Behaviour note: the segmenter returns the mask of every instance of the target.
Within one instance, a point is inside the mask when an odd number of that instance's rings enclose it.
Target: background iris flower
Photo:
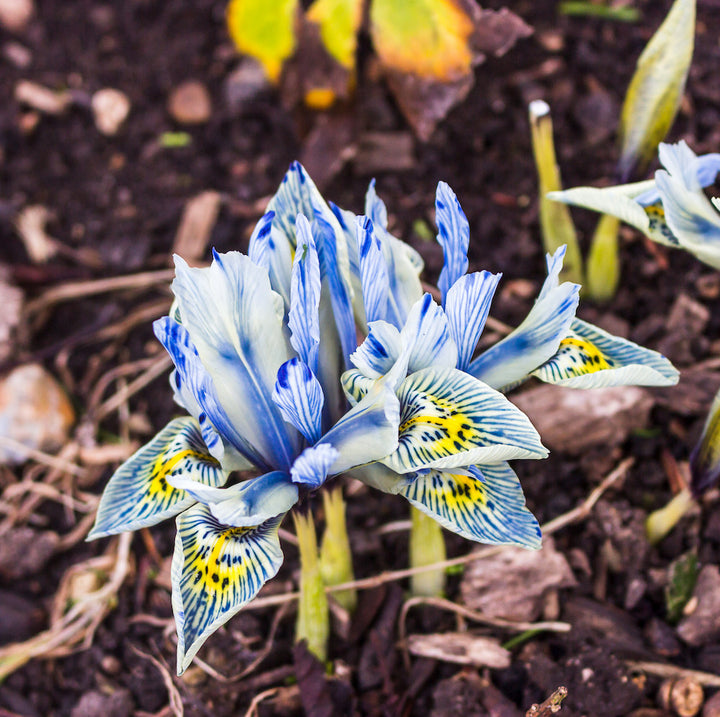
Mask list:
[[[656,171],[654,180],[603,188],[581,187],[548,194],[551,199],[612,215],[633,226],[658,243],[686,250],[710,266],[720,269],[720,198],[708,199],[702,189],[713,184],[720,167],[720,153],[697,156],[683,140],[676,144],[660,143],[659,148],[659,159],[664,168]]]

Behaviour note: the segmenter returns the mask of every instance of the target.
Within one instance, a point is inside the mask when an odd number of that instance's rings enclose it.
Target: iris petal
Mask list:
[[[372,221],[366,217],[357,217],[357,242],[359,250],[362,289],[365,312],[367,323],[386,319],[389,291],[389,284],[388,271],[382,249],[382,244],[375,234]]]
[[[281,297],[271,290],[267,273],[242,254],[233,252],[223,255],[215,254],[213,262],[209,268],[191,268],[180,258],[176,256],[176,277],[173,283],[173,290],[178,298],[183,322],[206,370],[211,377],[224,412],[237,433],[261,455],[269,466],[280,469],[288,469],[299,446],[299,435],[284,420],[272,400],[272,392],[279,366],[290,358],[290,349],[283,329],[283,307]]]
[[[313,488],[317,488],[325,482],[331,467],[339,457],[338,451],[326,442],[318,445],[306,448],[294,463],[291,469],[292,482],[307,485]]]
[[[298,491],[288,474],[280,471],[273,471],[226,488],[219,488],[199,484],[181,476],[172,476],[167,480],[175,487],[185,491],[196,501],[207,505],[215,519],[226,526],[241,527],[260,524],[271,518],[287,512],[298,501]]]
[[[248,255],[253,262],[267,271],[272,289],[282,297],[287,309],[290,305],[292,253],[292,245],[284,234],[276,227],[272,227],[276,214],[272,211],[268,211],[259,221],[254,229],[249,242]]]
[[[439,182],[436,194],[436,221],[439,231],[437,239],[443,249],[444,255],[444,265],[439,277],[438,285],[445,303],[448,291],[458,279],[466,273],[468,266],[467,254],[469,243],[469,224],[456,196],[450,187],[444,182]]]
[[[179,675],[188,667],[198,650],[209,636],[233,616],[258,593],[263,584],[277,573],[283,559],[278,537],[278,529],[283,516],[273,518],[257,526],[229,527],[218,522],[205,504],[197,504],[178,517],[176,542],[172,565],[172,602],[178,636],[177,670]]]
[[[210,453],[221,462],[226,470],[243,470],[254,465],[262,467],[266,465],[263,457],[240,435],[220,404],[213,382],[203,365],[186,329],[180,324],[169,317],[164,317],[153,323],[155,335],[168,352],[176,368],[171,377],[176,393],[180,395],[182,404],[199,422],[203,439]]]
[[[563,263],[557,259],[565,253],[563,247],[553,256],[547,256],[549,273],[538,299],[524,321],[506,337],[472,361],[468,368],[468,372],[494,388],[501,389],[523,381],[529,373],[547,361],[555,354],[562,339],[567,335],[579,301],[579,285],[567,282],[559,284],[558,275]]]
[[[468,471],[458,472],[433,470],[402,481],[397,493],[404,496],[419,509],[436,520],[444,527],[468,539],[488,544],[514,544],[533,549],[541,548],[541,532],[537,521],[525,504],[525,499],[517,476],[507,462],[491,465],[471,466]]]
[[[350,369],[342,374],[341,379],[342,388],[349,402],[354,406],[363,398],[377,381],[379,379],[370,378],[364,373],[357,369]]]
[[[430,294],[425,294],[412,308],[405,324],[401,331],[401,339],[404,351],[409,351],[407,373],[411,373],[432,366],[440,368],[454,368],[457,362],[458,354],[457,347],[452,337],[447,318],[441,307],[434,302]]]
[[[392,325],[384,321],[374,321],[369,324],[369,333],[363,342],[351,356],[351,362],[366,376],[375,379],[379,378],[390,370],[397,360],[402,350],[401,333]]]
[[[679,376],[678,372],[667,359],[658,353],[627,340],[608,333],[590,324],[575,318],[568,336],[561,341],[557,352],[550,360],[531,373],[534,377],[550,383],[582,389],[623,385],[668,386],[677,383]]]
[[[476,346],[484,328],[495,291],[502,274],[492,274],[486,271],[470,273],[460,277],[448,291],[445,303],[445,312],[448,319],[450,333],[458,349],[457,368],[467,370]]]
[[[111,478],[102,495],[94,527],[87,538],[92,539],[151,526],[186,509],[194,500],[189,494],[172,486],[169,481],[171,476],[182,476],[192,483],[210,486],[219,486],[225,483],[227,476],[218,463],[208,452],[195,419],[186,417],[173,420],[148,443],[121,465]]]
[[[291,296],[288,323],[291,333],[291,344],[301,358],[314,373],[318,373],[318,350],[320,341],[319,310],[321,285],[319,259],[308,220],[304,215],[298,215],[296,222],[297,246],[292,269]]]
[[[319,382],[308,366],[298,358],[293,358],[280,367],[273,393],[273,400],[282,413],[283,417],[305,436],[309,443],[313,444],[319,439],[321,432],[321,425],[324,396]]]
[[[318,445],[329,444],[339,453],[330,470],[331,475],[341,473],[351,468],[384,458],[396,449],[398,441],[399,403],[392,389],[378,382],[372,390],[355,406],[351,409],[322,437]]]
[[[547,455],[538,435],[527,417],[501,394],[469,375],[456,369],[437,369],[431,368],[411,374],[401,385],[398,394],[401,408],[398,449],[382,462],[397,473],[407,473],[426,468],[449,468],[466,466],[475,463],[494,463],[515,458],[541,458]]]

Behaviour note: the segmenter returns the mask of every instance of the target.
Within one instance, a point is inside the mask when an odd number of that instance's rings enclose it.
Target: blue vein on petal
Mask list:
[[[469,227],[468,222],[456,196],[448,185],[444,182],[439,182],[436,194],[436,221],[438,228],[437,240],[443,248],[444,256],[444,265],[438,281],[438,287],[441,292],[444,304],[449,288],[467,271],[468,265],[467,253],[469,244]]]
[[[389,293],[389,283],[388,270],[383,254],[381,240],[376,236],[372,220],[367,217],[357,217],[357,240],[359,251],[362,290],[367,323],[386,319]]]
[[[332,445],[326,443],[306,448],[303,452],[295,461],[291,469],[292,482],[307,485],[313,488],[317,488],[325,482],[331,467],[340,454]]]
[[[273,394],[273,400],[280,410],[284,419],[290,423],[303,434],[310,444],[314,444],[320,438],[322,413],[324,397],[320,383],[309,367],[298,358],[293,358],[281,365],[278,372]]]

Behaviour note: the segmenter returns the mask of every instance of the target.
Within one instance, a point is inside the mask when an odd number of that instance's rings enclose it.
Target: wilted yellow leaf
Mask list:
[[[298,5],[298,0],[230,0],[227,11],[227,23],[230,35],[239,51],[255,58],[262,64],[270,81],[277,83],[285,60],[293,53],[296,44],[295,27]]]
[[[636,166],[646,164],[655,154],[659,143],[663,140],[675,117],[680,103],[693,53],[696,5],[695,0],[676,0],[666,18],[646,47],[640,57],[623,105],[620,124],[621,156],[618,166],[622,181],[626,181]]]
[[[306,16],[308,20],[318,25],[323,43],[329,54],[348,71],[354,68],[357,43],[357,34],[362,18],[363,0],[316,0],[309,9]]]
[[[444,81],[452,81],[471,72],[473,55],[469,42],[474,29],[473,19],[463,7],[463,0],[373,0],[370,10],[370,30],[375,50],[385,66],[401,72]]]

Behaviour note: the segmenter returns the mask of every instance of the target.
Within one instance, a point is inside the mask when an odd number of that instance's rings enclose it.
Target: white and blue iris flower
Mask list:
[[[446,258],[438,281],[443,305],[436,304],[429,293],[419,297],[404,318],[388,311],[384,297],[391,295],[387,266],[383,267],[382,241],[367,218],[358,218],[359,273],[368,321],[368,336],[350,358],[354,367],[342,375],[343,387],[350,401],[360,401],[377,382],[402,365],[404,379],[394,383],[400,403],[400,446],[392,456],[352,472],[358,478],[386,492],[403,495],[414,505],[463,537],[487,543],[513,543],[535,548],[540,546],[539,524],[526,507],[519,481],[507,461],[516,458],[539,458],[546,455],[518,414],[496,389],[508,390],[533,376],[550,383],[580,388],[626,385],[671,385],[678,381],[678,373],[665,357],[575,318],[580,286],[559,280],[565,248],[548,257],[548,276],[531,311],[518,328],[485,352],[474,356],[500,276],[484,271],[467,274],[468,222],[454,194],[446,184],[439,183],[436,201],[438,237]],[[464,450],[465,439],[471,435],[475,444],[472,450]],[[452,410],[444,410],[449,393],[456,392],[451,401]],[[405,436],[413,436],[413,450],[404,445]],[[442,442],[434,433],[444,426]],[[427,406],[419,416],[416,410],[420,404]],[[449,458],[437,458],[444,448]],[[459,402],[457,395],[469,398]],[[405,397],[414,396],[410,405]]]
[[[175,400],[190,415],[175,419],[117,470],[104,492],[90,539],[142,528],[176,515],[177,535],[172,567],[173,605],[178,633],[178,671],[184,670],[207,637],[246,604],[277,571],[283,559],[277,532],[284,515],[307,493],[321,487],[329,477],[346,471],[387,492],[400,494],[448,528],[475,541],[540,546],[540,532],[508,460],[545,457],[547,453],[529,419],[500,392],[535,375],[545,381],[583,387],[629,383],[664,385],[677,381],[677,373],[663,357],[575,319],[579,287],[558,281],[564,250],[548,258],[548,277],[528,318],[505,339],[478,356],[474,355],[500,275],[468,271],[469,224],[449,186],[439,184],[436,204],[439,237],[446,258],[439,282],[443,303],[439,305],[421,288],[422,261],[415,251],[388,232],[386,210],[371,184],[362,218],[327,204],[301,166],[294,162],[251,236],[248,257],[239,253],[216,254],[209,268],[192,268],[177,257],[173,310],[153,327],[175,366],[171,379]]]
[[[703,189],[713,184],[720,169],[720,153],[697,156],[683,140],[676,144],[660,143],[659,148],[659,159],[664,168],[656,171],[654,179],[635,183],[604,188],[580,187],[548,194],[551,199],[615,216],[636,228],[652,240],[661,244],[686,250],[705,263],[715,268],[720,267],[720,198],[708,199]]]
[[[184,670],[207,637],[254,597],[264,582],[276,573],[283,559],[277,533],[284,514],[299,500],[299,491],[316,489],[330,476],[390,455],[398,445],[399,402],[393,391],[383,386],[336,419],[324,411],[325,395],[317,376],[321,364],[320,315],[322,284],[319,256],[309,221],[302,214],[296,218],[296,247],[290,273],[289,308],[285,313],[283,298],[271,288],[268,271],[240,253],[216,254],[210,268],[192,268],[176,257],[176,312],[155,322],[155,333],[176,364],[171,380],[177,401],[191,416],[174,420],[116,471],[103,495],[91,538],[142,528],[177,514],[177,538],[172,567],[173,605],[178,633],[178,670]],[[231,471],[250,468],[260,475],[224,488]]]

